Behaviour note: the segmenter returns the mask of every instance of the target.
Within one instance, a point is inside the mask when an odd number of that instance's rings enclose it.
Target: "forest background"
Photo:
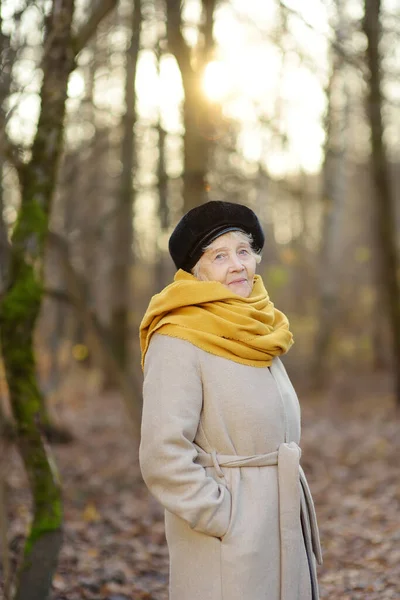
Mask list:
[[[398,509],[400,500],[396,454],[399,445],[400,365],[399,213],[400,9],[397,0],[250,0],[245,3],[238,0],[0,0],[0,333],[2,366],[0,372],[0,540],[2,552],[0,588],[7,599],[25,600],[99,598],[167,598],[167,556],[160,508],[147,496],[137,469],[141,395],[141,374],[137,329],[150,297],[171,281],[175,270],[167,251],[168,237],[181,214],[206,200],[221,199],[245,203],[258,214],[267,236],[260,271],[273,302],[289,316],[296,343],[284,361],[303,401],[304,455],[320,518],[326,560],[321,575],[322,598],[396,598],[400,594]]]

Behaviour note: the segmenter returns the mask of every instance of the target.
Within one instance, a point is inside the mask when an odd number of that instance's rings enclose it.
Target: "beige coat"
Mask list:
[[[151,341],[145,363],[144,398],[140,460],[143,477],[150,490],[165,508],[166,533],[170,556],[170,600],[314,600],[318,598],[314,554],[320,563],[320,548],[311,498],[303,472],[299,466],[300,412],[297,397],[280,359],[275,358],[271,367],[259,368],[246,366],[205,352],[186,341],[156,334]]]

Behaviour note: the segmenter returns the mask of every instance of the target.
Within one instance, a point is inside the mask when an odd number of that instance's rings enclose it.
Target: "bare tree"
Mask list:
[[[184,203],[184,212],[204,202],[208,164],[208,158],[210,126],[207,107],[208,103],[201,88],[202,76],[206,65],[211,56],[214,44],[213,39],[213,18],[216,0],[203,0],[203,25],[200,46],[197,50],[196,63],[192,60],[192,50],[185,40],[182,30],[183,28],[181,6],[180,0],[166,0],[167,18],[167,35],[169,49],[177,61],[181,74],[185,98],[183,112],[184,130],[184,171],[183,175],[184,187],[183,191]]]
[[[167,135],[162,123],[161,107],[159,105],[157,130],[158,136],[158,152],[157,175],[157,187],[159,204],[158,205],[159,227],[159,239],[164,240],[170,224],[170,214],[168,198],[168,175],[166,167],[167,151],[166,143]],[[162,247],[157,243],[156,254],[155,277],[155,291],[158,292],[169,283],[172,274],[170,258]],[[161,39],[159,41],[157,51],[157,59],[158,75],[160,75],[160,64],[163,54]]]
[[[392,335],[392,351],[397,403],[400,405],[400,288],[397,276],[399,267],[396,247],[395,204],[388,165],[387,152],[384,140],[384,126],[382,116],[383,97],[382,92],[382,59],[379,46],[382,34],[381,19],[381,0],[364,0],[364,12],[363,27],[368,43],[366,54],[366,58],[369,70],[369,85],[367,101],[367,111],[371,131],[372,161],[372,169],[375,187],[375,210],[377,233],[380,248],[378,248],[382,275],[383,296],[386,302]]]
[[[325,123],[326,136],[324,161],[322,171],[322,204],[323,214],[320,247],[318,287],[319,285],[319,301],[316,333],[314,345],[311,377],[313,388],[322,388],[326,383],[331,344],[337,320],[339,300],[339,267],[342,244],[341,240],[344,208],[346,200],[347,184],[347,152],[348,148],[350,93],[346,75],[346,65],[342,55],[332,48],[332,61],[331,72],[326,92],[327,100],[327,109]],[[335,47],[341,47],[345,39],[345,25],[341,0],[336,0],[338,18]],[[338,107],[334,100],[339,96],[343,98],[342,105]]]
[[[15,600],[43,600],[48,597],[52,576],[55,569],[62,540],[62,504],[59,481],[41,434],[42,418],[41,408],[42,402],[41,393],[36,379],[33,335],[42,300],[43,288],[43,261],[49,220],[56,181],[58,161],[62,150],[63,128],[69,76],[75,66],[76,53],[82,49],[100,21],[116,3],[107,0],[98,5],[85,25],[75,39],[71,31],[74,11],[74,0],[60,0],[52,3],[46,25],[46,32],[41,65],[43,76],[40,94],[41,108],[29,162],[17,164],[21,189],[21,204],[16,224],[13,231],[10,252],[10,266],[7,287],[0,309],[0,336],[11,407],[16,422],[18,447],[29,479],[33,498],[34,512],[30,532],[26,541],[23,560],[19,574],[15,596]]]
[[[135,86],[136,72],[140,42],[140,34],[142,18],[141,7],[141,0],[135,0],[131,8],[130,29],[130,41],[126,54],[125,87],[125,110],[122,121],[123,135],[121,150],[121,156],[122,170],[120,182],[120,190],[116,200],[117,204],[113,229],[114,239],[113,265],[111,274],[112,292],[111,327],[115,354],[122,367],[126,367],[128,362],[129,332],[129,309],[131,302],[131,274],[133,263],[133,209],[134,199],[133,174],[135,167],[135,139],[134,128],[136,120],[136,97]]]

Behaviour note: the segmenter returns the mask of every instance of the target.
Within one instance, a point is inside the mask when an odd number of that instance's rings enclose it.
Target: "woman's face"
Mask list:
[[[253,281],[256,269],[256,258],[248,241],[237,232],[229,232],[220,236],[210,244],[198,262],[197,278],[204,281],[216,281],[221,283],[231,291],[245,298],[250,296],[253,286]]]

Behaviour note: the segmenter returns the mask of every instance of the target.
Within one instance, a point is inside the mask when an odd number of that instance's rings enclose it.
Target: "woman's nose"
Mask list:
[[[235,254],[231,256],[230,265],[230,269],[233,270],[240,270],[240,272],[244,268],[239,256],[236,254]]]

